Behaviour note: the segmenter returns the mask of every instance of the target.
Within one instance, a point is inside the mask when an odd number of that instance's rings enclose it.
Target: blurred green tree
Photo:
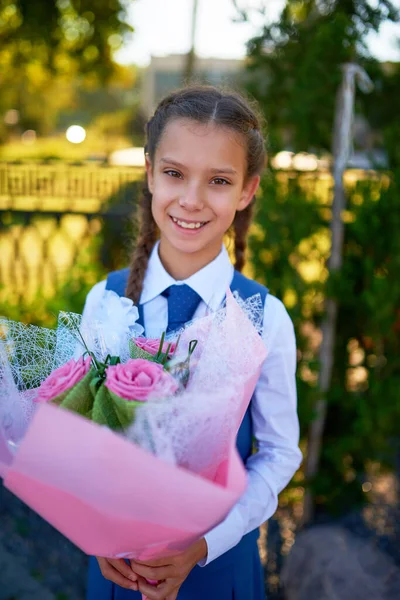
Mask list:
[[[346,62],[357,62],[365,67],[374,67],[376,62],[369,56],[366,44],[366,36],[371,31],[377,31],[385,20],[397,21],[400,16],[393,3],[389,0],[372,3],[368,0],[287,0],[279,19],[270,23],[266,22],[259,35],[248,41],[248,65],[246,84],[248,90],[261,104],[268,119],[268,136],[272,152],[286,146],[294,150],[330,150],[335,98],[341,79],[340,65]],[[357,103],[360,107],[366,99],[360,98]],[[247,12],[242,10],[242,18],[247,18]]]
[[[330,253],[329,225],[331,218],[332,184],[329,174],[311,175],[270,171],[264,178],[259,200],[259,209],[251,241],[252,259],[255,276],[268,285],[272,293],[283,299],[294,320],[298,343],[299,363],[298,374],[299,408],[303,437],[306,448],[308,427],[314,416],[315,401],[318,394],[318,357],[325,298],[329,296],[337,300],[339,308],[332,383],[327,395],[328,408],[319,473],[311,483],[319,512],[345,512],[368,498],[362,486],[371,465],[393,465],[400,413],[400,399],[397,388],[400,375],[398,356],[399,347],[400,255],[399,187],[400,183],[398,136],[400,132],[400,120],[397,108],[400,89],[400,70],[397,65],[381,65],[369,55],[365,43],[367,32],[377,31],[383,21],[400,19],[392,1],[373,3],[365,0],[287,0],[279,19],[264,26],[260,34],[248,42],[248,67],[245,78],[246,88],[260,103],[268,123],[267,136],[272,153],[282,149],[326,151],[331,150],[335,100],[342,75],[340,65],[347,62],[357,62],[365,68],[376,85],[372,95],[357,95],[356,111],[366,118],[373,130],[373,144],[386,148],[393,172],[389,174],[366,174],[356,182],[347,180],[348,209],[343,216],[345,227],[342,269],[338,275],[328,277],[327,261]],[[241,18],[248,18],[247,10],[242,10]]]
[[[369,97],[365,97],[363,105],[365,116],[373,129],[376,133],[376,138],[375,143],[383,148],[387,154],[389,166],[393,168],[400,168],[400,145],[398,141],[400,134],[400,116],[398,108],[398,104],[400,96],[400,63],[387,62],[382,64],[376,63],[366,65],[375,85],[374,91]]]
[[[89,0],[59,0],[55,1],[41,0],[0,0],[0,40],[3,52],[8,50],[15,54],[20,67],[32,61],[32,54],[40,64],[56,73],[65,70],[73,61],[76,71],[86,73],[97,73],[104,78],[113,72],[112,52],[121,46],[124,36],[133,31],[126,21],[126,11],[128,3],[124,0],[96,0],[95,4]]]
[[[331,192],[329,180],[318,175],[286,173],[272,171],[264,175],[255,223],[250,240],[251,260],[255,278],[266,284],[272,293],[284,301],[294,322],[297,340],[298,358],[297,380],[302,438],[306,442],[318,390],[318,350],[321,339],[320,329],[326,294],[338,300],[339,307],[332,383],[327,395],[328,408],[319,473],[311,484],[318,512],[343,513],[361,504],[368,498],[362,486],[373,465],[393,469],[400,416],[400,396],[397,389],[400,384],[400,220],[399,201],[400,171],[392,175],[373,175],[355,182],[347,181],[348,209],[344,217],[346,221],[342,271],[339,277],[328,279],[327,262],[330,251],[329,225]]]
[[[0,0],[0,117],[10,110],[18,111],[21,120],[16,129],[34,129],[47,134],[53,126],[58,111],[72,105],[75,97],[75,90],[70,81],[83,78],[87,87],[107,80],[116,72],[112,54],[133,29],[126,22],[127,1],[123,0],[98,0],[95,4],[87,0]],[[4,123],[0,118],[0,141],[5,139],[13,124]]]

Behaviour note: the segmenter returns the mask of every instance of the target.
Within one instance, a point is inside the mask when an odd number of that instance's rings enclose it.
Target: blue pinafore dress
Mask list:
[[[237,545],[204,567],[195,566],[181,586],[176,600],[235,600],[266,600],[263,573],[258,550],[257,541],[260,531],[257,529],[245,535]],[[96,559],[91,556],[89,565],[88,584],[86,600],[141,600],[141,593],[122,588],[105,579],[102,575]],[[268,292],[267,288],[235,271],[231,286],[231,291],[237,291],[241,297],[245,299],[259,293],[264,304]],[[244,464],[252,452],[252,425],[250,409],[248,409],[244,417],[237,436],[237,447]],[[111,290],[123,297],[126,286],[129,270],[125,269],[108,274],[106,289]],[[144,326],[142,308],[139,304],[139,322]]]

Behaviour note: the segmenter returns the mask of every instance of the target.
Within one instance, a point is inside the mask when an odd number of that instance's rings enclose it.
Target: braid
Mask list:
[[[234,239],[235,247],[234,245],[235,259],[235,269],[242,272],[245,262],[245,254],[247,246],[247,235],[252,219],[255,201],[255,196],[252,200],[250,203],[244,210],[236,212],[235,218],[233,223],[234,233]]]
[[[125,296],[132,299],[135,304],[139,303],[144,278],[148,262],[150,255],[158,236],[157,226],[153,218],[151,208],[152,196],[146,184],[143,190],[140,213],[139,237],[131,258],[129,276]]]

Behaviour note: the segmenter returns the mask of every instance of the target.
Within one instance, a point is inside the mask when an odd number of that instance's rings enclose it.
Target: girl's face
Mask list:
[[[219,254],[224,236],[234,220],[236,211],[244,209],[250,203],[259,184],[259,176],[255,176],[246,182],[246,154],[243,141],[239,135],[229,129],[213,124],[201,124],[188,119],[173,120],[166,126],[156,151],[153,163],[146,161],[149,188],[152,195],[152,213],[160,232],[160,254],[164,262],[170,263],[190,256],[199,268],[207,264]]]

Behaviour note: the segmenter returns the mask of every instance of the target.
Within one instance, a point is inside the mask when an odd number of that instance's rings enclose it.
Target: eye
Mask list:
[[[181,178],[182,176],[179,172],[173,169],[168,169],[163,172],[169,176],[176,178]]]
[[[213,179],[211,183],[218,185],[230,185],[230,183],[229,181],[225,179],[220,177],[217,177]]]

